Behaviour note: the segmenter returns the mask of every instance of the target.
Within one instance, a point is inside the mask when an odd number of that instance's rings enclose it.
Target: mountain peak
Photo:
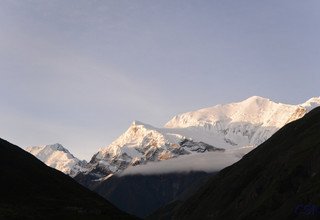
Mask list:
[[[259,100],[270,101],[270,99],[264,97],[258,96],[254,95],[256,96],[252,96],[246,99],[247,100]]]
[[[320,103],[320,97],[313,97],[311,98],[304,103]]]
[[[26,151],[30,153],[49,166],[59,170],[71,176],[74,176],[80,171],[86,170],[86,163],[85,161],[81,161],[77,158],[72,155],[67,149],[57,142],[56,144],[45,145],[41,146],[34,146],[28,147],[27,146]]]
[[[304,103],[301,104],[301,106],[305,108],[307,111],[308,112],[316,107],[320,105],[320,97],[313,97],[311,98]]]
[[[267,98],[262,97],[258,96],[253,96],[246,99],[245,100],[235,103],[231,103],[226,105],[237,105],[239,109],[240,108],[245,108],[247,109],[245,110],[250,112],[258,110],[258,111],[263,110],[269,109],[272,106],[281,105],[281,103],[277,103]]]
[[[270,99],[259,96],[252,96],[248,98],[241,102],[242,103],[246,102],[249,103],[255,103],[260,104],[265,103],[272,102]]]
[[[130,125],[128,132],[130,129],[131,128],[136,128],[137,126],[142,127],[148,130],[156,130],[158,129],[153,126],[149,124],[145,123],[136,120],[132,122],[131,127]]]
[[[30,146],[26,148],[27,149],[25,150],[34,155],[43,155],[38,159],[42,160],[42,158],[52,154],[55,152],[59,152],[67,154],[69,154],[73,157],[74,157],[67,149],[60,144],[59,143],[55,143],[55,144],[44,145],[36,146]]]
[[[273,126],[280,127],[279,124],[283,125],[282,121],[286,121],[287,120],[286,116],[292,114],[296,110],[296,106],[283,104],[274,102],[269,99],[258,96],[253,96],[245,100],[238,102],[221,105],[217,105],[212,107],[206,108],[191,112],[189,112],[176,116],[165,125],[165,127],[172,128],[201,127],[209,127],[216,126],[218,123],[224,127],[231,123],[250,123],[253,125]]]
[[[133,126],[137,126],[142,125],[143,126],[147,125],[147,124],[137,120],[134,120],[132,123]]]
[[[60,143],[56,143],[54,144],[46,145],[43,147],[48,148],[49,148],[53,150],[66,152],[67,153],[71,153],[64,147]]]

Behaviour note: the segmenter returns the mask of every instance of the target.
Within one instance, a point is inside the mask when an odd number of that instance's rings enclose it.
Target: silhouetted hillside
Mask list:
[[[224,169],[217,175],[211,178],[200,190],[181,205],[178,205],[174,208],[170,207],[172,219],[217,219],[229,220],[282,219],[320,219],[320,108],[316,108],[304,117],[285,126],[264,143],[248,154],[241,160],[231,166]],[[162,219],[166,216],[161,216],[158,211],[158,216],[151,216],[155,219]]]
[[[30,154],[16,146],[0,138],[0,219],[131,219],[134,218],[122,212],[98,195],[81,186],[68,176],[47,166]]]

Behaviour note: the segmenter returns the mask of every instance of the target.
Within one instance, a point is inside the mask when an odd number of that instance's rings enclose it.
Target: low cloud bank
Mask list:
[[[248,152],[254,148],[250,147],[245,147],[236,149],[228,150],[224,152],[218,152],[198,153],[189,155],[181,156],[177,158],[167,160],[158,162],[150,162],[144,165],[133,166],[128,168],[121,173],[119,176],[140,174],[145,175],[159,174],[179,172],[202,171],[209,172],[213,172],[218,171],[236,162],[242,158]]]

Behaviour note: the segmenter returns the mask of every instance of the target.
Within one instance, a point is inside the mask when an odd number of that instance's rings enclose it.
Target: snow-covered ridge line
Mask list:
[[[184,113],[176,116],[166,123],[163,128],[158,128],[142,122],[134,121],[127,130],[109,145],[100,149],[92,158],[88,164],[75,157],[65,148],[59,144],[32,147],[28,147],[26,150],[48,165],[65,173],[73,177],[80,173],[91,175],[92,178],[98,180],[112,174],[121,172],[131,166],[135,166],[152,162],[162,161],[190,154],[199,154],[216,151],[219,152],[226,150],[226,152],[245,148],[252,149],[266,140],[279,129],[286,124],[301,117],[314,108],[320,105],[320,97],[315,97],[299,105],[292,105],[272,102],[270,99],[254,96],[240,102],[220,105]]]
[[[238,122],[248,122],[254,124],[260,124],[263,126],[271,126],[278,127],[283,126],[283,123],[289,115],[291,115],[298,110],[305,110],[307,112],[319,105],[320,101],[320,97],[314,97],[302,104],[298,105],[294,105],[272,102],[270,99],[254,96],[240,102],[222,105],[218,105],[211,107],[185,113],[173,117],[170,121],[165,124],[165,128],[182,128],[196,126],[214,125],[218,123],[225,122],[231,123]]]
[[[105,169],[107,173],[115,173],[123,170],[132,165],[134,166],[152,161],[160,161],[169,159],[184,155],[198,152],[215,151],[222,151],[224,150],[202,142],[196,142],[182,135],[168,132],[166,132],[162,129],[157,128],[143,123],[134,121],[126,132],[113,142],[106,148],[102,148],[97,154],[96,153],[90,162]]]
[[[75,157],[65,148],[60,144],[56,143],[57,144],[38,146],[31,146],[26,148],[25,150],[30,153],[32,154],[47,165],[73,177],[74,176],[76,176],[79,172],[83,172],[87,170],[87,162],[83,160],[84,161],[82,161]]]
[[[240,102],[220,105],[181,114],[174,117],[162,128],[158,128],[135,120],[127,130],[108,146],[101,149],[94,155],[90,163],[94,170],[99,170],[99,176],[120,172],[130,166],[165,160],[178,157],[182,155],[208,152],[208,149],[239,149],[245,147],[253,148],[260,144],[266,140],[279,129],[286,124],[292,121],[302,117],[310,110],[320,105],[320,97],[315,97],[300,105],[292,105],[272,102],[270,99],[254,96]],[[209,147],[201,148],[201,146],[211,146]]]

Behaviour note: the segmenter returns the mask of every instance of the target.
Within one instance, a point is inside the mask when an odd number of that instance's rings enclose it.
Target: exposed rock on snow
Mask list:
[[[114,173],[122,171],[128,167],[146,163],[165,160],[178,157],[182,155],[198,153],[204,153],[210,151],[222,151],[225,149],[237,149],[245,147],[252,149],[262,143],[283,126],[292,121],[302,117],[308,112],[320,104],[320,98],[313,98],[300,105],[291,105],[272,102],[270,99],[254,96],[240,102],[220,105],[178,115],[174,117],[162,128],[157,128],[141,122],[136,121],[132,123],[128,130],[108,146],[100,149],[93,157],[90,162],[91,170],[91,175],[94,170],[99,170],[98,178]]]

